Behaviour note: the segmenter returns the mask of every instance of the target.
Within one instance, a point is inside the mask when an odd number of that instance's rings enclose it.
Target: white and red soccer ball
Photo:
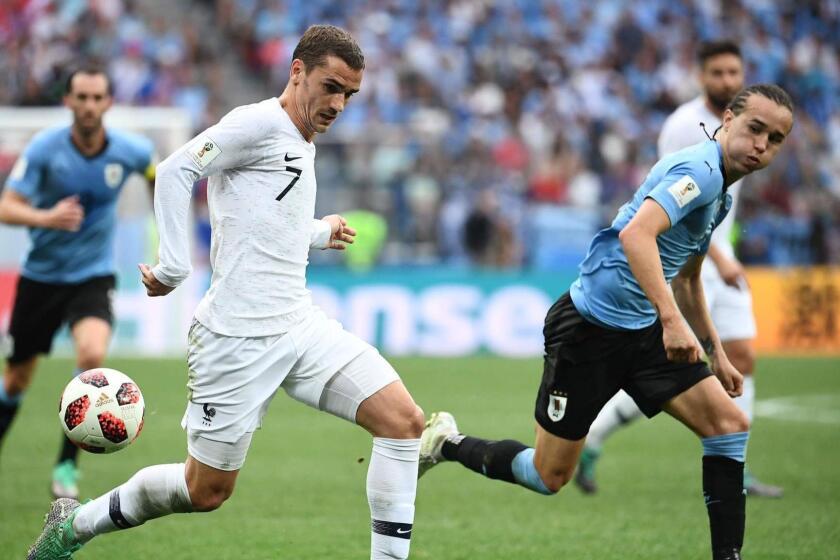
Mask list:
[[[74,444],[83,449],[95,453],[111,453],[127,447],[140,433],[143,427],[144,409],[144,400],[139,388],[128,376],[114,369],[98,368],[86,371],[75,377],[66,387],[61,398],[59,408],[59,419],[66,435]]]

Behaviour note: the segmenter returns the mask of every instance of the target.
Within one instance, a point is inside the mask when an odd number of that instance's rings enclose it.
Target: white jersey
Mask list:
[[[710,111],[706,105],[704,97],[700,96],[677,108],[666,120],[662,128],[658,141],[658,154],[660,158],[689,146],[702,142],[708,139],[699,123],[703,122],[710,136],[721,123],[719,117]],[[742,182],[739,180],[731,185],[726,192],[732,196],[732,206],[726,218],[713,232],[711,242],[728,257],[734,257],[734,251],[731,241],[731,234],[734,223],[739,193]]]
[[[168,286],[178,286],[191,272],[189,246],[188,215],[193,183],[201,177],[208,177],[208,200],[212,233],[210,259],[212,268],[211,285],[195,312],[195,318],[212,332],[235,337],[258,337],[285,333],[312,310],[311,296],[306,287],[305,275],[310,247],[324,248],[329,241],[330,229],[326,222],[314,219],[316,184],[314,169],[315,146],[304,139],[276,97],[261,102],[236,108],[163,161],[157,171],[154,206],[160,240],[159,263],[153,270],[154,277]]]

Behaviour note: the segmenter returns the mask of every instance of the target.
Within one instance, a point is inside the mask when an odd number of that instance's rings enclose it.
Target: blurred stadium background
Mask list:
[[[568,288],[591,237],[635,190],[656,158],[656,138],[666,115],[699,93],[694,54],[700,40],[727,37],[741,42],[748,83],[775,82],[790,91],[797,106],[795,130],[772,167],[746,179],[739,208],[737,248],[753,286],[759,330],[759,415],[754,442],[762,475],[789,488],[781,505],[751,502],[748,544],[754,558],[838,558],[840,516],[837,443],[840,415],[840,3],[835,0],[642,0],[497,0],[4,0],[0,5],[0,179],[5,179],[32,133],[70,118],[59,106],[67,69],[84,61],[100,62],[111,72],[117,105],[105,123],[149,135],[162,158],[233,107],[280,94],[297,38],[312,23],[334,23],[352,31],[368,59],[362,90],[328,134],[318,139],[319,215],[341,211],[360,226],[359,241],[347,255],[313,253],[309,284],[320,306],[390,356],[411,356],[396,362],[425,410],[449,407],[492,435],[508,435],[512,426],[529,440],[531,403],[539,372],[543,316],[551,301]],[[705,557],[705,528],[690,440],[660,419],[615,441],[616,465],[604,467],[605,496],[591,500],[569,493],[551,505],[513,492],[445,473],[420,487],[416,558],[542,558],[564,550],[577,558]],[[89,547],[81,558],[102,558],[130,542],[143,558],[163,552],[175,557],[288,558],[364,557],[366,544],[364,500],[322,499],[313,481],[310,495],[285,490],[312,472],[341,496],[363,496],[355,458],[367,455],[363,436],[288,403],[273,406],[274,428],[255,445],[239,495],[211,521],[189,521],[198,534],[178,545],[180,521],[169,521]],[[92,494],[109,488],[149,460],[179,460],[184,440],[176,426],[181,411],[185,368],[176,358],[183,355],[189,318],[207,283],[208,228],[204,184],[194,186],[195,273],[189,283],[164,300],[148,301],[136,280],[136,263],[155,261],[156,237],[148,197],[140,182],[123,193],[117,242],[120,282],[113,356],[158,402],[136,447],[113,458],[85,458],[83,489]],[[0,459],[0,558],[17,557],[35,531],[48,494],[43,487],[56,434],[53,400],[65,382],[60,357],[44,366],[23,411]],[[7,327],[26,232],[0,225],[0,333]],[[234,530],[242,538],[253,529],[253,543],[230,545],[202,527],[252,516],[254,499],[261,509],[252,527]],[[311,456],[287,457],[312,441],[306,434],[289,437],[287,430],[304,423],[326,441]],[[673,476],[677,504],[662,504],[654,481]],[[261,496],[257,484],[276,485],[278,495],[289,497],[288,511]],[[343,545],[330,543],[328,534],[344,517]],[[656,528],[669,523],[684,530],[662,536]],[[302,503],[308,525],[291,515]],[[546,529],[537,529],[531,515],[546,519]],[[56,354],[69,355],[66,336]],[[655,452],[657,465],[642,463]]]

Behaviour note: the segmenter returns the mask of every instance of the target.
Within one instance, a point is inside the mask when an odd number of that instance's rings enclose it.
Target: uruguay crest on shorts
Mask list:
[[[547,414],[549,418],[554,422],[558,422],[564,417],[567,404],[567,396],[564,394],[559,394],[553,393],[549,395]]]

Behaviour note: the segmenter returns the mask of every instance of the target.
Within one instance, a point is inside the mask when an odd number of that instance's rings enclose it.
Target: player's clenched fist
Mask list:
[[[670,321],[663,321],[663,342],[666,352],[667,357],[670,361],[684,363],[692,363],[701,361],[703,353],[698,341],[685,322],[680,317]]]
[[[141,274],[141,281],[147,290],[147,295],[151,297],[162,296],[166,295],[175,289],[160,282],[153,274],[149,266],[145,264],[137,264]]]
[[[84,208],[79,202],[78,195],[74,195],[62,199],[54,206],[50,209],[46,211],[44,223],[44,227],[75,232],[79,230],[84,219]]]
[[[715,374],[728,394],[733,398],[741,396],[743,392],[743,376],[731,363],[722,352],[715,352],[713,356],[710,356],[710,365],[712,370]]]

